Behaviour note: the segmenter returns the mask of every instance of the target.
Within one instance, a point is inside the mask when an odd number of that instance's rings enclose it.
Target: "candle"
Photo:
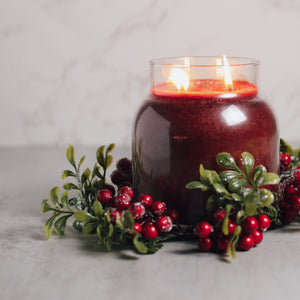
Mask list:
[[[206,169],[221,170],[214,157],[220,152],[230,152],[238,162],[241,153],[247,151],[253,154],[257,164],[264,164],[270,172],[278,172],[279,168],[278,155],[278,136],[275,118],[269,106],[259,95],[256,80],[256,76],[258,65],[257,61],[241,59],[233,59],[233,65],[229,65],[225,56],[223,59],[218,58],[214,64],[210,62],[211,58],[165,59],[152,62],[152,88],[151,95],[143,104],[137,115],[134,127],[133,146],[134,185],[138,193],[148,193],[158,200],[165,201],[170,208],[177,209],[181,214],[183,223],[194,223],[205,216],[205,202],[208,195],[198,190],[186,190],[185,185],[190,181],[199,179],[199,166],[201,162]],[[203,63],[205,59],[209,62]]]

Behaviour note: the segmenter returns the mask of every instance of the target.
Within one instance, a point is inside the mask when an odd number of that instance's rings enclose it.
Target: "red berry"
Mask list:
[[[195,234],[200,238],[204,238],[209,237],[209,236],[211,233],[213,228],[212,227],[208,222],[201,222],[197,224],[195,228]]]
[[[125,186],[121,187],[118,191],[118,195],[122,194],[126,194],[132,199],[134,194],[132,188],[129,186]]]
[[[131,198],[126,194],[122,194],[118,195],[115,199],[114,204],[115,202],[115,207],[120,210],[124,210],[128,208],[129,207],[131,202]]]
[[[262,215],[259,215],[257,219],[259,224],[259,229],[263,231],[265,231],[269,228],[271,223],[270,218],[266,215],[264,214],[260,214]]]
[[[263,240],[263,233],[261,231],[257,230],[255,231],[251,234],[254,241],[254,244],[257,245]]]
[[[137,202],[132,204],[131,204],[128,209],[131,213],[134,219],[139,219],[143,218],[144,214],[145,216],[146,210],[144,206],[144,205],[139,202]]]
[[[180,217],[178,212],[174,209],[169,209],[166,214],[171,217],[172,222],[176,222],[178,221]]]
[[[103,189],[107,189],[111,191],[113,196],[115,195],[115,190],[114,186],[109,184],[105,184],[103,188]]]
[[[280,156],[280,163],[284,165],[285,166],[289,166],[291,162],[291,157],[290,155],[286,153],[282,153]]]
[[[151,207],[152,212],[156,215],[159,216],[164,214],[166,210],[166,205],[165,203],[160,201],[157,201],[153,203]]]
[[[132,165],[131,160],[130,160],[127,158],[123,158],[119,160],[116,165],[117,169],[124,173],[130,173],[132,170]]]
[[[215,212],[213,216],[214,218],[217,222],[224,219],[226,216],[226,211],[224,210],[219,210]]]
[[[259,225],[257,220],[253,217],[251,216],[249,217],[248,217],[243,221],[242,226],[243,233],[248,234],[249,234],[257,230]]]
[[[292,185],[288,185],[285,187],[285,191],[287,195],[293,195],[297,193],[297,189]]]
[[[229,220],[228,223],[228,235],[231,236],[233,235],[237,225],[231,220]]]
[[[142,231],[142,226],[137,222],[135,222],[133,228],[136,232],[141,233]]]
[[[199,238],[198,241],[198,246],[200,250],[200,251],[205,252],[207,252],[211,250],[212,249],[212,245],[213,245],[211,240],[208,236],[207,238]]]
[[[294,195],[290,200],[291,209],[296,211],[300,209],[300,197],[299,197],[296,195]]]
[[[169,232],[171,231],[173,226],[171,218],[168,216],[162,216],[158,218],[155,223],[156,227],[159,232]]]
[[[151,206],[153,202],[153,200],[151,196],[147,194],[143,194],[138,197],[138,201],[140,202],[147,208]]]
[[[246,235],[248,236],[243,236],[239,238],[238,244],[240,249],[244,251],[247,251],[251,249],[254,245],[254,240],[252,236],[253,235]]]
[[[292,222],[293,222],[297,215],[298,215],[299,211],[297,212],[291,211],[293,212],[286,212],[282,214],[281,219],[284,224],[288,224]]]
[[[229,241],[225,236],[221,235],[219,235],[217,239],[217,247],[220,252],[225,253],[227,252],[227,249]],[[230,248],[232,248],[233,244],[231,242]]]
[[[121,218],[121,212],[119,211],[115,208],[111,208],[109,211],[110,222],[114,224],[116,220],[117,215],[119,215]]]
[[[293,170],[291,174],[294,185],[295,183],[298,187],[300,184],[300,169],[297,169]]]
[[[103,189],[99,191],[97,195],[97,199],[100,203],[105,205],[106,204],[113,198],[113,196],[112,192],[108,189]]]
[[[157,229],[156,228],[153,223],[149,222],[147,222],[142,228],[142,233],[144,237],[148,240],[150,240],[155,239],[158,235]]]

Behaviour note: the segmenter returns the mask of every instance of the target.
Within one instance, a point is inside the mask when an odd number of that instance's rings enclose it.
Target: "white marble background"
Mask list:
[[[230,56],[252,57],[261,60],[261,86],[272,104],[278,119],[281,135],[292,142],[300,140],[300,0],[205,0],[18,0],[0,0],[0,146],[77,144],[97,145],[114,141],[122,145],[129,145],[131,137],[131,124],[137,109],[149,90],[149,78],[148,61],[152,58],[167,56],[218,55],[225,53]]]

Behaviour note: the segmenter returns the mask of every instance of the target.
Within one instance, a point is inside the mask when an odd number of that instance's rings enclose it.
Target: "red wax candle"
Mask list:
[[[256,85],[247,81],[234,80],[229,91],[223,80],[215,79],[192,79],[187,90],[179,89],[170,82],[165,82],[153,85],[151,96],[144,102],[137,115],[134,127],[133,148],[134,182],[137,193],[148,193],[158,200],[165,201],[169,208],[177,209],[181,213],[183,223],[195,223],[205,215],[205,207],[206,194],[198,190],[189,190],[184,187],[190,181],[199,179],[199,166],[201,162],[206,169],[213,169],[220,170],[215,159],[216,155],[220,152],[230,152],[238,162],[242,152],[247,151],[253,154],[256,160],[256,165],[261,164],[265,165],[270,172],[278,172],[279,165],[278,158],[278,135],[275,119],[269,106],[259,97]]]

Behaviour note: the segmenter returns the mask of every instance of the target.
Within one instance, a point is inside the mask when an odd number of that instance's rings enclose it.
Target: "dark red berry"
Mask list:
[[[207,252],[211,250],[213,245],[212,242],[212,240],[208,237],[206,238],[199,238],[198,241],[198,246],[200,250],[200,251],[205,252]]]
[[[137,222],[135,222],[133,228],[136,232],[141,233],[142,231],[142,226]]]
[[[229,244],[229,239],[228,239],[224,236],[223,235],[219,235],[217,238],[217,246],[218,250],[222,253],[226,253],[227,252],[228,242]],[[231,242],[230,248],[232,248],[233,244]]]
[[[284,165],[285,166],[289,166],[291,162],[291,157],[290,155],[286,153],[282,153],[280,156],[280,163]]]
[[[151,207],[151,209],[153,213],[154,214],[158,216],[163,215],[165,213],[166,209],[166,205],[165,203],[160,201],[156,201],[155,203],[154,201]]]
[[[228,223],[228,235],[231,236],[233,235],[236,228],[237,224],[235,223],[231,220],[229,220]]]
[[[144,225],[143,225],[142,229],[142,233],[144,237],[148,240],[150,240],[155,239],[158,235],[157,229],[156,228],[152,222],[148,222]]]
[[[133,191],[133,189],[129,186],[125,186],[121,187],[118,191],[118,195],[122,194],[126,194],[132,199],[134,194]]]
[[[116,220],[117,215],[119,215],[121,218],[121,212],[119,211],[115,208],[111,208],[109,211],[110,222],[114,224]]]
[[[131,173],[132,171],[132,165],[131,160],[130,160],[127,158],[123,158],[119,160],[116,165],[117,169],[124,173]]]
[[[131,213],[134,219],[139,219],[143,218],[144,214],[145,216],[146,210],[144,206],[144,205],[139,202],[135,202],[137,203],[132,203],[129,207],[128,209]]]
[[[254,231],[252,234],[251,234],[254,241],[254,244],[257,245],[263,240],[263,233],[259,230]]]
[[[217,222],[224,219],[226,216],[226,211],[224,210],[219,210],[215,212],[213,216],[216,222]]]
[[[166,214],[171,217],[172,222],[176,222],[178,221],[180,217],[178,212],[174,209],[169,209]]]
[[[138,201],[140,202],[147,208],[151,206],[153,202],[153,200],[151,196],[147,194],[143,194],[138,197]]]
[[[121,171],[117,170],[114,170],[111,175],[111,180],[115,185],[119,186],[122,182],[126,181],[124,177],[124,175]]]
[[[254,245],[254,240],[252,236],[253,235],[248,235],[244,236],[241,236],[239,239],[238,244],[240,249],[244,251],[247,251],[251,249]]]
[[[257,220],[254,217],[250,216],[245,219],[242,224],[242,230],[244,234],[249,234],[257,230],[259,225]]]
[[[97,195],[97,199],[100,203],[104,205],[108,203],[109,203],[109,202],[113,197],[113,196],[112,192],[108,189],[103,189],[99,191]]]
[[[267,215],[263,214],[262,214],[258,216],[257,220],[259,225],[258,225],[260,230],[262,231],[266,231],[270,226],[271,222],[269,217]]]
[[[119,194],[121,195],[117,195],[117,197],[115,199],[114,203],[116,208],[122,211],[123,210],[127,209],[130,205],[131,201],[131,198],[126,194]]]
[[[126,182],[122,182],[119,186],[118,184],[119,189],[125,186],[127,186],[132,187],[132,186],[131,182],[127,181],[124,181]]]
[[[168,216],[160,216],[156,221],[155,223],[156,227],[159,232],[169,232],[171,231],[173,226],[171,218]]]
[[[284,224],[288,224],[294,221],[299,212],[300,211],[296,212],[292,211],[293,212],[284,212],[281,217],[281,219],[283,223]]]
[[[195,234],[200,238],[204,238],[209,237],[211,233],[213,228],[212,227],[210,223],[206,222],[203,221],[198,223],[195,228]]]

